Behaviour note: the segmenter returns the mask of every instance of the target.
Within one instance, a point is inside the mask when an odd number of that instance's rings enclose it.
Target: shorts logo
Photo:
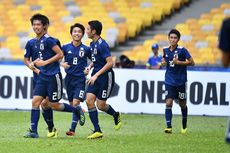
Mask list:
[[[183,99],[182,100],[186,99],[186,93],[183,93],[179,92],[179,99]]]

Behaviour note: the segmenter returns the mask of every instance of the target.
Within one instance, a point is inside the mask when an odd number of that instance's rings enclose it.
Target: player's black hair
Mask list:
[[[76,27],[80,28],[84,36],[85,30],[85,29],[83,25],[79,23],[76,23],[70,27],[70,34],[72,34],[73,29]]]
[[[39,13],[35,14],[30,18],[31,25],[33,25],[33,21],[36,20],[42,21],[40,22],[44,25],[42,26],[48,26],[49,25],[49,21],[48,17]]]
[[[90,26],[91,30],[95,30],[97,35],[100,35],[102,30],[102,23],[100,21],[96,20],[91,20],[93,21],[89,21],[88,24]]]
[[[179,40],[181,35],[180,33],[177,29],[173,29],[169,32],[168,36],[170,36],[172,34],[176,34]]]

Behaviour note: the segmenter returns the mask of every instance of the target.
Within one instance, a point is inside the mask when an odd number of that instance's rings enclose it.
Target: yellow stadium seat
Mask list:
[[[220,8],[225,9],[230,9],[230,3],[225,3],[221,4]]]
[[[198,24],[202,26],[202,25],[206,25],[211,23],[210,19],[199,19],[198,22]]]
[[[157,41],[164,41],[168,39],[168,36],[165,34],[158,34],[154,36],[153,39]]]
[[[123,43],[127,40],[128,36],[128,27],[125,23],[121,24],[123,23],[117,25],[117,26],[119,30],[119,32],[118,39],[119,43]]]
[[[214,35],[210,35],[206,37],[206,41],[210,42],[208,43],[213,43],[218,42],[218,36]]]

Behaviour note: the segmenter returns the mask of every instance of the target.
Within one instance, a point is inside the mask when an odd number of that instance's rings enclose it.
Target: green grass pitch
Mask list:
[[[0,153],[81,153],[230,153],[230,145],[225,143],[224,138],[226,128],[227,118],[223,117],[190,116],[188,118],[188,133],[184,135],[180,133],[181,121],[181,116],[173,116],[173,134],[169,135],[162,132],[165,126],[164,115],[140,115],[122,114],[123,127],[118,131],[113,130],[114,123],[112,117],[103,113],[99,114],[100,123],[104,136],[102,139],[94,140],[86,140],[87,135],[91,133],[92,125],[86,112],[86,124],[82,127],[78,125],[77,134],[73,137],[69,137],[65,136],[65,133],[69,128],[71,120],[71,114],[66,113],[56,112],[54,114],[55,127],[58,129],[59,137],[51,139],[46,138],[46,126],[41,114],[39,124],[39,132],[40,138],[36,139],[29,139],[23,138],[23,135],[30,125],[30,112],[16,111],[0,111]]]

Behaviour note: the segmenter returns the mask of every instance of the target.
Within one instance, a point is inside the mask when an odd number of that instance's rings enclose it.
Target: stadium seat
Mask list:
[[[191,53],[195,60],[196,64],[201,65],[211,65],[220,63],[220,57],[221,55],[217,45],[218,45],[218,36],[221,24],[224,19],[225,18],[230,16],[230,3],[224,3],[218,8],[213,8],[209,13],[205,13],[201,15],[199,19],[193,19],[195,18],[187,19],[184,23],[180,23],[175,26],[176,30],[177,28],[181,33],[181,38],[179,44],[186,47]],[[130,52],[132,53],[130,56],[134,57],[134,59],[143,64],[145,63],[145,55],[140,55],[141,46],[144,47],[145,52],[149,53],[149,49],[153,43],[158,43],[161,50],[163,46],[168,45],[167,36],[166,34],[156,34],[152,40],[145,40],[142,46],[139,45],[133,48]],[[151,0],[153,5],[161,6],[159,0]],[[163,15],[167,15],[167,9],[163,8]],[[169,4],[174,6],[172,10],[177,8],[173,3]],[[186,1],[180,1],[182,5]],[[143,7],[145,7],[146,3],[142,3]],[[142,57],[142,59],[137,57],[136,56]],[[128,53],[125,54],[130,55]]]
[[[9,47],[9,52],[17,54],[13,55],[12,53],[12,58],[16,59],[22,54],[25,43],[28,38],[34,37],[29,20],[32,15],[36,13],[46,14],[50,19],[50,26],[48,30],[51,35],[60,39],[62,44],[71,40],[69,33],[69,26],[76,22],[79,22],[86,26],[89,20],[96,19],[101,20],[103,23],[102,37],[106,39],[111,47],[115,47],[119,43],[124,43],[129,38],[134,38],[139,34],[141,30],[152,25],[156,22],[162,20],[166,15],[170,15],[175,10],[179,8],[190,0],[168,0],[164,1],[160,0],[152,0],[148,1],[144,0],[134,0],[130,1],[116,0],[63,0],[56,1],[52,0],[2,0],[0,6],[0,17],[1,21],[0,26],[0,34],[1,44],[5,45],[5,47]],[[157,38],[153,41],[155,42],[159,41],[160,45],[166,44],[165,40]],[[191,30],[186,29],[181,32],[185,35],[189,35]],[[13,45],[11,40],[13,36],[18,38],[14,40],[17,45]],[[84,43],[88,43],[90,39],[84,39]],[[223,9],[227,9],[227,7],[223,5]],[[215,28],[219,22],[214,24]],[[146,57],[146,55],[142,55],[140,56]],[[6,12],[3,10],[9,10]]]
[[[7,60],[12,59],[12,56],[10,50],[7,48],[0,48],[0,60]]]

